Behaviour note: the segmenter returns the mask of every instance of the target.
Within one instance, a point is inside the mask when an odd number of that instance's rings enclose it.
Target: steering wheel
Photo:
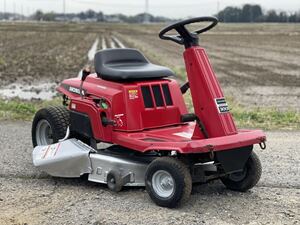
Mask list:
[[[197,35],[205,32],[211,29],[217,25],[218,21],[218,19],[214,17],[195,17],[197,18],[193,18],[177,22],[170,25],[161,30],[159,34],[159,37],[164,40],[170,40],[175,42],[181,45],[185,45],[186,49],[187,48],[194,45],[198,45],[198,37]],[[194,23],[198,23],[199,22],[210,22],[212,23],[204,28],[191,32],[184,26],[186,25]],[[173,29],[177,31],[178,35],[166,35],[169,31],[174,30]]]

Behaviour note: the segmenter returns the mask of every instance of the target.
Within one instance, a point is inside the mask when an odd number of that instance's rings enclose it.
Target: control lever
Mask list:
[[[81,81],[80,88],[80,95],[83,100],[83,95],[84,95],[83,91],[82,87],[83,89],[83,83],[87,77],[88,76],[91,74],[91,70],[89,66],[85,67],[82,71]]]
[[[101,117],[101,121],[103,126],[105,127],[109,125],[114,126],[115,126],[115,121],[113,120],[111,120],[106,117]]]
[[[189,83],[190,82],[187,82],[181,86],[180,89],[182,94],[185,94],[188,90],[190,88]]]
[[[198,116],[192,113],[189,114],[181,115],[181,122],[191,122],[196,121],[196,122],[200,129],[206,139],[208,138],[208,134],[206,129],[204,125],[201,120],[197,117]]]

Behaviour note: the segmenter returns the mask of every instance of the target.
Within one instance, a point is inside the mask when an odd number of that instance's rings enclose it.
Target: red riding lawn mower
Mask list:
[[[120,191],[123,186],[145,186],[150,197],[157,205],[170,208],[178,206],[189,198],[193,183],[205,183],[219,178],[227,188],[237,191],[245,191],[255,186],[261,175],[261,164],[256,154],[252,150],[255,143],[265,148],[265,134],[259,130],[237,130],[220,86],[207,57],[205,50],[198,45],[198,35],[212,29],[219,21],[213,17],[200,17],[186,20],[172,24],[161,31],[159,37],[164,40],[170,40],[185,47],[184,56],[188,79],[187,83],[180,87],[177,81],[171,78],[174,74],[170,69],[150,63],[137,49],[108,49],[97,52],[95,56],[95,75],[83,70],[82,77],[64,80],[57,89],[63,96],[64,107],[50,107],[39,110],[36,114],[32,124],[33,162],[35,166],[53,176],[64,177],[78,177],[87,174],[90,181],[104,183],[113,191]],[[190,88],[195,113],[189,113],[183,99],[183,94]],[[210,22],[210,25],[202,29],[192,32],[187,29],[186,25],[199,22]],[[167,35],[172,30],[177,31],[177,35]]]

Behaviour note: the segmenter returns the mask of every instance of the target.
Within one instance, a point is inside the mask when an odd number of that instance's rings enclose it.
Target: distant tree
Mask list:
[[[48,13],[45,13],[43,16],[43,20],[46,21],[54,21],[55,19],[55,14],[52,12]]]
[[[265,21],[268,22],[279,22],[279,18],[275,10],[272,10],[268,11],[265,17]]]
[[[252,5],[252,14],[253,18],[252,22],[258,22],[262,20],[263,18],[263,13],[262,9],[260,5]]]
[[[288,16],[286,12],[281,11],[278,16],[279,18],[278,17],[278,22],[288,22]]]
[[[245,4],[242,9],[241,18],[241,22],[255,22],[260,21],[263,15],[262,10],[260,5],[255,5]]]
[[[100,11],[99,11],[96,16],[97,17],[97,21],[101,22],[104,21],[104,14]]]
[[[84,12],[80,12],[78,15],[78,16],[80,19],[81,20],[85,20],[86,18],[86,14]]]
[[[242,22],[240,21],[241,13],[241,9],[234,7],[226,7],[226,8],[218,13],[217,17],[218,17],[220,21],[225,22]]]
[[[253,22],[253,15],[252,6],[249,4],[245,4],[242,9],[241,15],[241,19],[240,17],[241,22]]]
[[[38,21],[39,21],[43,20],[43,16],[44,16],[43,12],[41,10],[37,10],[34,15],[33,18]]]
[[[260,5],[256,4],[252,5],[250,4],[245,4],[242,8],[234,7],[226,7],[226,8],[222,10],[216,15],[221,22],[300,22],[300,11],[289,15],[285,12],[283,11],[279,12],[279,13],[274,10],[271,10],[264,14],[262,9]]]
[[[300,22],[300,12],[295,13],[297,12],[293,13],[289,16],[289,22],[294,22],[292,23]]]
[[[96,14],[97,15],[95,11],[91,10],[87,10],[89,11],[86,11],[86,16],[89,20],[90,19],[96,18]]]

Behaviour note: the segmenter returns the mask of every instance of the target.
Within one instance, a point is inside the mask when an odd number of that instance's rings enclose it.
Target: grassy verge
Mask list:
[[[282,111],[272,108],[246,108],[236,102],[231,98],[227,98],[230,108],[236,123],[239,128],[259,128],[267,130],[273,130],[277,129],[286,130],[300,130],[300,113],[292,110]],[[49,101],[22,101],[17,99],[5,100],[0,100],[0,120],[21,120],[30,121],[34,115],[37,110],[43,107],[54,105],[60,105],[62,100],[56,99]],[[192,110],[192,106],[190,97],[187,93],[186,98],[188,107]]]
[[[237,103],[231,99],[229,99],[229,105],[234,118],[238,127],[255,128],[261,128],[267,130],[273,130],[277,129],[288,130],[300,130],[300,113],[294,110],[290,109],[283,111],[275,108],[257,107],[250,108],[246,108]]]
[[[61,104],[61,100],[59,99],[55,99],[48,101],[23,101],[18,99],[14,99],[6,100],[0,99],[0,120],[23,120],[28,121],[32,119],[36,111],[41,108],[52,105],[57,105]]]
[[[266,130],[300,130],[300,112],[295,112],[297,111],[291,109],[283,111],[275,108],[259,107],[253,107],[247,108],[243,106],[236,102],[233,98],[227,97],[227,101],[231,112],[234,118],[236,125],[240,128],[258,128]],[[185,99],[190,110],[193,111],[191,98],[188,92],[185,96]]]

